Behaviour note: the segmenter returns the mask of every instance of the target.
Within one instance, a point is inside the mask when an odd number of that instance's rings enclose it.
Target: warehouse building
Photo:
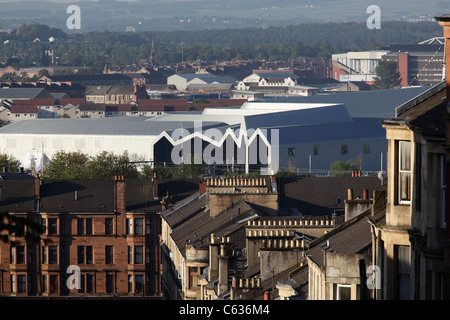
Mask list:
[[[200,112],[174,112],[155,117],[86,119],[51,119],[25,120],[0,128],[0,150],[24,162],[34,163],[35,169],[40,170],[58,150],[79,151],[94,156],[103,151],[119,154],[127,152],[132,160],[154,163],[175,164],[192,160],[230,169],[239,168],[243,173],[259,169],[270,170],[264,174],[274,173],[280,169],[317,174],[327,174],[331,163],[335,161],[357,161],[360,171],[381,171],[384,167],[387,148],[384,131],[379,120],[384,119],[389,110],[354,109],[350,102],[333,103],[329,101],[316,103],[282,102],[247,102],[239,107],[207,108]],[[401,100],[408,101],[417,95],[417,90],[406,91],[402,88]],[[378,99],[372,95],[370,99]]]

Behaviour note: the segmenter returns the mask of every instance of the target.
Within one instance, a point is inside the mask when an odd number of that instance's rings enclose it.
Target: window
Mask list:
[[[318,146],[316,145],[314,145],[313,149],[313,153],[314,155],[318,155]]]
[[[141,218],[136,218],[134,219],[135,227],[134,234],[141,235],[143,234],[143,219]]]
[[[93,247],[91,246],[86,246],[86,264],[92,264],[93,262]]]
[[[135,246],[135,252],[134,250],[135,258],[135,264],[142,264],[143,262],[143,246]]]
[[[144,279],[143,275],[136,275],[135,278],[135,293],[139,293],[143,292],[143,283]]]
[[[57,264],[57,253],[58,247],[56,246],[49,246],[48,255],[48,263],[51,264]]]
[[[288,155],[290,156],[294,156],[295,154],[295,148],[288,148]]]
[[[77,221],[77,234],[80,235],[84,234],[84,219],[82,218],[78,218]]]
[[[370,145],[364,145],[363,148],[363,153],[367,153],[366,154],[370,153]]]
[[[89,293],[93,292],[93,275],[91,274],[86,274],[86,292]]]
[[[398,168],[399,170],[398,175],[398,179],[399,183],[398,190],[399,199],[398,200],[400,204],[409,204],[411,197],[411,189],[410,185],[411,179],[411,143],[408,141],[399,141],[399,161]]]
[[[48,235],[56,235],[57,233],[57,225],[58,219],[56,218],[49,218],[48,221]]]
[[[11,274],[10,279],[10,286],[11,284],[10,291],[12,292],[16,292],[15,281],[15,275],[13,274]]]
[[[126,218],[126,233],[127,235],[132,234],[132,219],[130,218]]]
[[[86,218],[86,227],[85,234],[87,235],[91,235],[92,233],[92,218]]]
[[[50,275],[50,293],[55,293],[57,292],[58,284],[58,276],[56,275]]]
[[[24,275],[18,275],[17,278],[17,291],[18,293],[22,293],[26,292],[26,276]]]
[[[79,264],[83,264],[85,260],[84,251],[84,246],[78,246],[77,249],[77,263]]]
[[[78,246],[77,249],[77,260],[78,264],[92,264],[93,262],[93,247],[91,246]]]
[[[42,275],[42,290],[43,292],[47,292],[48,288],[47,290],[47,275],[43,274],[45,275]]]
[[[114,275],[109,273],[107,274],[106,275],[106,292],[109,293],[113,293],[114,291]]]
[[[15,247],[11,246],[10,249],[10,264],[14,264],[15,262]]]
[[[92,218],[78,218],[77,221],[77,235],[91,235],[93,232],[93,223]]]
[[[113,262],[113,246],[105,246],[105,264],[112,264]]]
[[[347,145],[343,144],[345,145],[341,145],[341,154],[347,154],[348,150],[347,149]]]
[[[128,246],[128,264],[132,264],[132,246]]]
[[[113,234],[113,219],[111,218],[105,218],[105,233],[106,235],[110,235]]]
[[[337,291],[336,300],[351,300],[351,286],[349,285],[344,285],[338,284],[337,287]]]
[[[407,246],[394,246],[395,253],[395,257],[397,268],[396,280],[397,288],[396,288],[398,299],[403,300],[410,300],[410,248]]]
[[[191,289],[195,289],[197,288],[198,280],[198,274],[199,276],[198,268],[196,267],[189,267],[189,288]]]
[[[43,246],[42,249],[42,263],[47,264],[47,246]]]
[[[130,275],[128,275],[128,293],[131,293],[132,292],[133,282],[133,277],[130,273]]]

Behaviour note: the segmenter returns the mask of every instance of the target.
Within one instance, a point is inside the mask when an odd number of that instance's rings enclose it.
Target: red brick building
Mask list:
[[[8,242],[0,242],[0,296],[38,296],[57,297],[63,296],[108,297],[135,297],[162,298],[163,292],[161,286],[160,215],[160,201],[158,195],[158,184],[162,187],[160,192],[167,192],[170,187],[155,179],[127,180],[118,177],[114,180],[42,180],[26,175],[3,174],[3,179],[0,179],[0,212],[8,212],[10,217],[2,216],[4,223],[15,226],[15,230],[10,230]],[[31,240],[29,236],[37,233],[28,223],[24,228],[18,218],[25,218],[42,226],[43,232],[39,240]],[[71,269],[79,270],[80,278],[71,273]],[[8,231],[2,230],[0,234],[5,235]]]

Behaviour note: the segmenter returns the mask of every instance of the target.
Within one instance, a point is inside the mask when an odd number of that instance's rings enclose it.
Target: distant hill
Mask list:
[[[76,32],[101,31],[105,30],[116,31],[125,31],[128,26],[130,30],[143,31],[159,31],[217,29],[256,27],[285,26],[302,23],[319,22],[365,22],[370,15],[366,11],[369,6],[375,3],[371,0],[228,0],[142,0],[130,2],[112,0],[86,1],[20,1],[8,2],[0,0],[1,7],[0,26],[4,29],[14,29],[25,23],[35,22],[47,24],[51,27],[65,29],[67,17],[66,9],[69,4],[76,4],[81,8],[82,16],[82,29]],[[433,17],[450,12],[450,2],[442,0],[431,0],[427,1],[417,0],[400,1],[377,0],[376,4],[381,8],[381,15],[382,21],[432,21]]]

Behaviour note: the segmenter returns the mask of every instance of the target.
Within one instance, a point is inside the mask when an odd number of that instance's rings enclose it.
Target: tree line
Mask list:
[[[331,54],[349,51],[371,50],[397,43],[417,43],[422,40],[441,35],[443,30],[434,22],[422,22],[412,23],[395,21],[393,22],[384,22],[381,29],[368,29],[365,23],[350,22],[346,23],[309,23],[280,27],[188,31],[128,32],[95,31],[82,34],[67,34],[60,30],[36,23],[27,24],[20,27],[16,32],[8,34],[0,34],[0,56],[2,65],[19,67],[34,66],[49,66],[52,62],[51,54],[56,54],[53,62],[65,66],[85,66],[96,72],[101,72],[105,65],[128,65],[149,59],[153,35],[156,40],[158,61],[160,65],[188,61],[201,61],[260,60],[282,60],[286,61],[302,57],[331,57]],[[54,37],[55,41],[49,41],[50,37]]]

